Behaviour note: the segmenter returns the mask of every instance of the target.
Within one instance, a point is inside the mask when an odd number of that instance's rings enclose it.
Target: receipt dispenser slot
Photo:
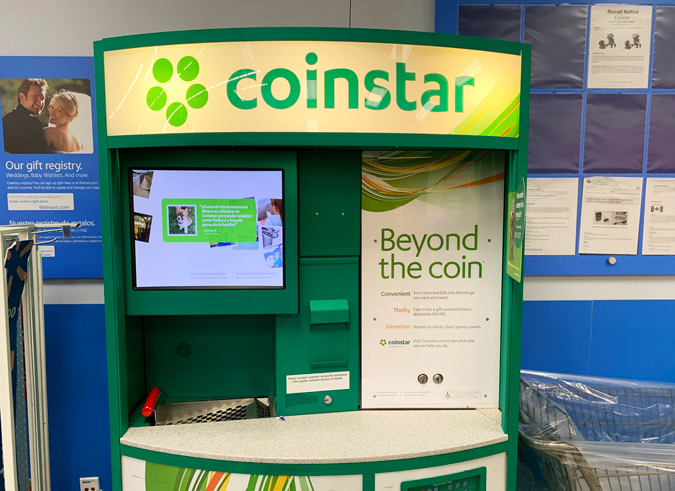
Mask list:
[[[348,339],[349,305],[347,299],[335,299],[333,300],[313,300],[309,301],[310,311],[310,364],[311,368],[346,367],[348,360]]]

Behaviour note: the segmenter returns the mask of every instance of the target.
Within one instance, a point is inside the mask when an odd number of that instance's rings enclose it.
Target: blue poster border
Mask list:
[[[44,278],[102,278],[102,262],[98,152],[96,125],[96,101],[93,57],[1,56],[0,61],[0,99],[3,117],[17,105],[17,83],[24,78],[43,78],[50,82],[79,81],[84,88],[88,79],[88,90],[82,89],[82,95],[90,97],[91,107],[83,106],[80,110],[80,127],[85,128],[83,153],[57,153],[23,154],[6,152],[4,138],[0,138],[0,153],[3,159],[2,177],[0,181],[5,197],[0,202],[0,224],[18,225],[28,223],[45,224],[58,231],[39,235],[37,241],[42,257]],[[48,104],[59,84],[52,83],[46,94],[45,107],[39,115],[43,125],[48,118]],[[68,238],[62,235],[61,225],[78,223]],[[66,204],[52,206],[50,198],[59,195],[67,195]],[[49,205],[39,205],[37,198],[48,194]],[[89,134],[87,118],[91,118],[91,134]],[[15,202],[17,196],[22,197],[20,205]],[[4,133],[5,129],[1,121],[0,128]],[[8,195],[12,195],[12,209]],[[43,243],[57,239],[48,245]],[[53,209],[60,206],[67,209]],[[44,206],[49,209],[37,209]]]

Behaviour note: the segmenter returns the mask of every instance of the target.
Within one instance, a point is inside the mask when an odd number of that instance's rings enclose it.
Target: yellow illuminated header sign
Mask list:
[[[109,136],[190,133],[271,132],[447,134],[518,137],[521,58],[517,55],[458,48],[361,42],[255,41],[173,45],[109,51],[104,54],[107,130]]]

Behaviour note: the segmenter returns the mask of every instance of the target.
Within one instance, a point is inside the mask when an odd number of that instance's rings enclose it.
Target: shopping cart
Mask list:
[[[662,384],[523,371],[521,377],[520,420],[518,463],[518,489],[524,491],[548,490],[553,491],[622,491],[675,490],[675,384]]]

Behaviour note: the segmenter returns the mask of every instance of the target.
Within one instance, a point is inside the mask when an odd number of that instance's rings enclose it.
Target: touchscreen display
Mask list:
[[[192,170],[130,169],[130,175],[133,273],[135,289],[246,288],[284,288],[283,170]]]

